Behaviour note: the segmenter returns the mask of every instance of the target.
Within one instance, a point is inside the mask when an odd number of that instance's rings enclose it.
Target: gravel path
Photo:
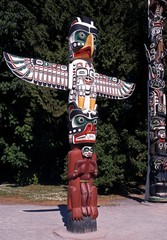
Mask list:
[[[97,221],[98,231],[94,233],[79,234],[73,234],[66,232],[65,223],[67,212],[66,205],[54,206],[23,205],[19,204],[15,205],[11,204],[7,205],[4,204],[0,205],[0,240],[55,240],[64,239],[68,240],[77,239],[82,239],[86,240],[91,239],[120,240],[167,240],[167,203],[154,203],[140,202],[126,198],[121,200],[116,200],[115,205],[99,207],[99,216]]]

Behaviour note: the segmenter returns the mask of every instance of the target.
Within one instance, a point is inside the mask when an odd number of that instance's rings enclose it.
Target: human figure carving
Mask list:
[[[97,176],[97,164],[96,155],[93,151],[92,147],[88,146],[84,146],[82,149],[76,148],[72,149],[69,153],[69,161],[68,174],[69,182],[68,203],[68,209],[73,211],[72,212],[72,216],[73,220],[83,219],[83,216],[89,216],[93,219],[97,218],[98,214],[97,205],[97,190],[95,186],[93,186],[93,178]],[[77,200],[76,201],[76,196],[78,196]],[[75,209],[78,208],[78,210]]]

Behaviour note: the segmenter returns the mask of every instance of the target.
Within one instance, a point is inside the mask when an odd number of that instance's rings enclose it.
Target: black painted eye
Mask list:
[[[79,123],[83,123],[84,122],[84,118],[83,117],[79,117],[78,120]]]
[[[89,150],[89,148],[84,148],[84,152],[88,152]]]
[[[82,116],[75,116],[73,119],[73,127],[77,127],[86,125],[88,122],[86,118]]]
[[[152,124],[158,125],[160,123],[158,119],[154,119],[152,122]]]
[[[94,42],[96,42],[97,38],[94,34],[93,37]]]
[[[79,36],[81,39],[85,39],[86,38],[86,34],[83,32],[79,32]]]
[[[80,125],[81,124],[85,124],[85,118],[83,117],[78,117],[74,120],[76,120],[76,123]]]
[[[160,21],[161,19],[161,17],[160,16],[156,16],[155,19],[156,21]]]
[[[94,123],[96,126],[97,122],[97,119],[94,119],[93,121],[93,125]]]

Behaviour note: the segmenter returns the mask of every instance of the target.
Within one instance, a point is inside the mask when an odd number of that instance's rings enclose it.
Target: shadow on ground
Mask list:
[[[42,212],[40,213],[48,212],[52,212],[56,211],[54,212],[60,211],[60,213],[62,217],[62,221],[64,224],[65,227],[67,223],[67,216],[68,214],[67,205],[63,204],[59,204],[61,205],[58,205],[58,209],[48,209],[50,208],[46,209],[42,209],[30,210],[32,209],[28,210],[23,210],[23,212],[32,213],[38,213]]]

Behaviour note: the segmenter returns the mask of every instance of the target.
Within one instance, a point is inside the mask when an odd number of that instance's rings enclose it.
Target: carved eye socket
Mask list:
[[[161,17],[160,16],[156,16],[155,19],[155,21],[160,21],[161,19]]]
[[[164,135],[165,133],[165,131],[164,130],[160,130],[158,133],[158,135]]]
[[[152,122],[152,124],[157,125],[160,123],[158,119],[154,119]]]
[[[94,34],[93,37],[94,42],[96,42],[97,38]]]
[[[78,119],[77,119],[79,123],[83,123],[84,122],[84,118],[82,117],[78,117]]]
[[[94,123],[96,126],[97,122],[97,119],[94,119],[93,121],[93,125]]]
[[[76,115],[78,116],[73,117],[72,122],[72,126],[73,128],[78,127],[76,128],[81,127],[81,128],[85,126],[87,126],[85,125],[89,122],[87,118],[81,115]]]
[[[80,126],[86,124],[86,119],[85,118],[81,116],[78,116],[75,118],[75,122],[76,126]]]
[[[93,148],[91,147],[83,147],[82,152],[85,153],[93,153]]]
[[[43,65],[43,61],[39,59],[37,59],[36,62],[37,65],[41,65],[42,66]]]
[[[89,150],[92,154],[93,152],[93,148],[90,148]]]
[[[89,148],[85,147],[84,150],[84,152],[88,152],[89,150]]]
[[[86,34],[83,32],[79,32],[79,35],[80,39],[85,39],[86,38]]]

